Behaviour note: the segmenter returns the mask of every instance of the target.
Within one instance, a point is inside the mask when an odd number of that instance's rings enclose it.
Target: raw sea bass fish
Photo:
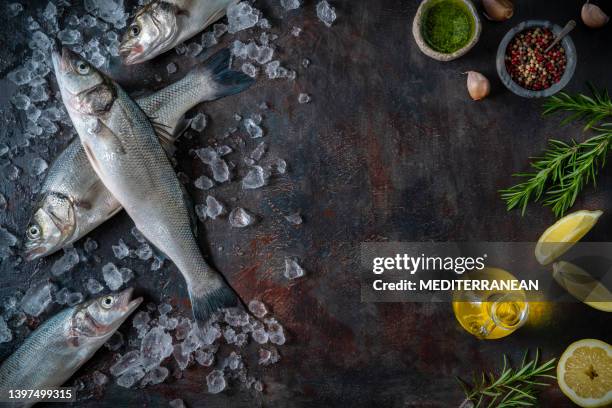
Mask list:
[[[129,65],[145,62],[173,48],[203,30],[208,26],[224,16],[228,7],[236,3],[240,0],[169,0],[163,1],[155,0],[141,8],[136,15],[133,22],[129,25],[121,43],[120,50],[124,63]]]
[[[62,248],[77,241],[121,210],[121,205],[106,188],[90,165],[78,136],[68,146],[56,159],[50,167],[40,192],[33,216],[26,230],[24,245],[26,259],[32,260],[49,255]],[[172,143],[182,129],[182,119],[185,113],[197,104],[237,93],[250,86],[254,81],[246,75],[229,70],[229,50],[222,50],[206,61],[193,68],[183,79],[149,96],[135,100],[142,111],[156,122],[158,127],[164,134],[168,143]]]
[[[46,321],[32,333],[16,351],[4,361],[0,367],[0,391],[6,399],[9,390],[49,389],[61,386],[65,382],[102,346],[127,318],[142,303],[142,298],[132,299],[132,289],[130,288],[119,293],[106,295],[89,300],[60,312]],[[13,407],[29,407],[35,402],[25,402],[5,405]]]
[[[176,264],[185,279],[191,300],[194,317],[201,323],[206,323],[213,312],[224,307],[237,306],[238,297],[218,273],[205,263],[191,229],[189,217],[180,183],[149,119],[121,87],[98,71],[80,56],[65,48],[60,55],[54,50],[53,61],[63,101],[76,128],[90,163],[106,187],[121,204],[144,236]]]

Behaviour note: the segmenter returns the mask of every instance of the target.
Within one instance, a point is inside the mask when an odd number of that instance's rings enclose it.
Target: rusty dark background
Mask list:
[[[370,407],[458,407],[463,398],[454,376],[469,378],[474,371],[499,368],[503,352],[518,363],[524,349],[540,347],[545,358],[557,357],[572,342],[586,337],[611,341],[610,316],[579,303],[543,308],[534,305],[529,323],[510,337],[495,341],[480,341],[467,334],[455,321],[450,304],[361,304],[355,245],[365,240],[441,241],[454,240],[533,241],[555,220],[549,209],[532,204],[525,215],[506,211],[496,191],[513,183],[512,172],[528,170],[528,158],[541,152],[549,138],[584,139],[580,125],[560,126],[558,118],[541,118],[541,100],[526,100],[509,93],[496,77],[494,59],[498,43],[508,29],[528,18],[547,19],[561,25],[570,19],[578,19],[582,1],[517,1],[515,17],[499,24],[484,20],[481,40],[466,56],[449,63],[436,62],[421,54],[413,40],[410,27],[419,2],[403,0],[333,0],[339,18],[330,30],[317,21],[312,0],[295,12],[284,12],[276,0],[256,1],[278,35],[277,53],[284,65],[298,71],[296,82],[262,79],[246,93],[199,107],[210,116],[210,125],[200,136],[178,142],[178,169],[194,180],[206,169],[188,150],[211,143],[233,123],[233,113],[252,114],[263,100],[270,105],[263,123],[270,157],[281,157],[288,161],[288,173],[256,191],[242,191],[238,181],[244,173],[238,169],[233,182],[214,188],[210,193],[230,206],[240,205],[257,214],[260,223],[246,230],[231,229],[225,219],[200,224],[201,242],[210,259],[245,300],[262,298],[288,331],[288,343],[280,348],[281,362],[266,369],[249,364],[266,385],[263,395],[234,386],[219,395],[205,393],[206,368],[190,367],[181,378],[141,390],[112,386],[77,406],[166,406],[169,400],[182,397],[189,407]],[[24,17],[31,9],[44,7],[46,1],[30,1],[24,14],[0,25],[0,88],[1,142],[16,142],[24,119],[9,103],[14,87],[4,76],[21,62],[26,48]],[[587,81],[612,90],[612,24],[600,30],[589,30],[581,22],[571,35],[578,50],[578,67],[567,91],[585,91]],[[110,72],[130,92],[150,91],[179,78],[195,61],[170,52],[143,66],[128,68],[113,63]],[[172,265],[157,273],[129,261],[116,263],[134,268],[138,276],[132,285],[150,301],[170,300],[186,316],[190,311],[183,280]],[[37,180],[26,175],[16,183],[2,178],[0,190],[9,200],[9,210],[0,214],[0,223],[18,236],[27,225]],[[586,188],[573,208],[607,210],[587,239],[593,241],[611,240],[612,171],[609,167],[600,174],[598,189]],[[48,277],[55,257],[15,267],[9,261],[0,265],[2,296],[27,288],[32,280]],[[101,247],[98,253],[104,262],[113,260],[110,247],[122,236],[129,242],[130,219],[123,213],[91,234]],[[472,102],[466,93],[464,71],[480,71],[492,81],[492,96],[481,102]],[[69,140],[59,135],[54,139],[39,142],[14,161],[23,167],[29,158],[39,154],[50,162]],[[282,274],[284,256],[298,256],[308,275],[289,284]],[[572,407],[555,385],[541,393],[541,407]],[[101,263],[90,262],[68,273],[74,283],[92,275],[101,280]],[[107,367],[113,353],[103,348],[76,376]],[[305,224],[289,225],[282,216],[300,210]],[[232,156],[237,163],[256,144],[241,133],[248,147]],[[308,105],[297,104],[298,92],[308,92],[314,100]],[[165,67],[175,60],[180,72],[169,77]],[[189,186],[196,202],[201,203],[207,195]],[[289,34],[293,24],[305,30],[298,39]],[[4,356],[20,343],[18,339],[0,349]],[[307,70],[299,64],[304,57],[313,61]],[[216,50],[235,38],[226,35]]]

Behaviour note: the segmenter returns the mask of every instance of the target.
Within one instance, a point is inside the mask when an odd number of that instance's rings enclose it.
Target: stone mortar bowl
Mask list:
[[[505,60],[506,49],[511,40],[519,33],[527,29],[536,27],[547,28],[551,30],[555,37],[562,29],[561,27],[545,20],[529,20],[519,24],[510,30],[506,34],[501,41],[498,48],[496,58],[496,66],[499,77],[504,85],[511,91],[517,95],[527,98],[533,98],[548,97],[562,90],[570,81],[575,71],[577,60],[577,54],[575,46],[568,34],[560,42],[565,51],[567,62],[565,70],[560,80],[547,89],[537,91],[525,89],[513,80],[506,69]]]
[[[438,61],[450,61],[458,58],[466,54],[478,42],[482,29],[481,22],[476,8],[470,0],[458,0],[466,5],[474,21],[474,32],[470,41],[462,48],[452,53],[443,53],[435,50],[428,45],[422,34],[422,29],[423,19],[430,6],[442,0],[423,0],[417,10],[413,23],[412,31],[415,40],[420,50],[426,55]]]

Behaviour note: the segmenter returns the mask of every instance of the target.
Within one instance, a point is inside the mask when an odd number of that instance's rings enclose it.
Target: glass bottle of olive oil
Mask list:
[[[482,339],[497,339],[507,336],[523,325],[527,319],[529,310],[524,291],[483,290],[456,292],[453,295],[453,309],[455,316],[462,327],[471,334]],[[463,279],[486,281],[516,280],[515,276],[502,269],[488,267],[482,270],[468,273]]]

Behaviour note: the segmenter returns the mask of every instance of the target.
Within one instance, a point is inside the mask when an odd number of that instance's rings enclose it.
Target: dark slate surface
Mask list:
[[[203,135],[178,143],[178,168],[193,179],[208,170],[188,150],[204,145],[233,125],[233,112],[252,113],[263,100],[272,107],[263,115],[270,158],[282,157],[290,164],[287,176],[273,178],[269,186],[254,191],[242,192],[237,181],[214,189],[211,193],[230,206],[241,205],[260,216],[258,226],[242,231],[231,230],[225,220],[207,221],[200,233],[202,246],[244,299],[259,298],[266,302],[288,331],[288,344],[280,348],[282,361],[264,370],[249,364],[266,385],[263,396],[234,387],[218,396],[205,393],[205,368],[188,368],[183,378],[143,390],[127,390],[116,386],[78,406],[165,406],[170,399],[183,398],[189,406],[223,407],[364,406],[407,407],[457,407],[463,398],[453,376],[469,377],[473,370],[498,367],[503,352],[517,360],[525,348],[541,347],[546,358],[557,356],[574,340],[590,337],[611,341],[609,316],[580,304],[560,305],[534,313],[531,323],[507,339],[487,342],[472,338],[457,325],[448,304],[360,304],[355,244],[367,240],[473,240],[534,241],[554,219],[550,210],[531,205],[525,217],[505,211],[496,191],[512,183],[510,173],[527,169],[527,158],[542,151],[549,137],[584,139],[579,126],[559,127],[557,119],[541,119],[541,101],[521,99],[503,88],[495,74],[494,59],[497,45],[507,30],[524,19],[543,18],[560,24],[579,16],[581,1],[518,1],[515,18],[502,24],[485,21],[481,40],[468,55],[451,63],[439,63],[422,56],[411,37],[411,25],[418,1],[333,1],[340,16],[331,30],[317,21],[311,0],[299,12],[283,13],[275,0],[258,2],[280,35],[277,52],[285,65],[298,71],[296,82],[262,80],[244,94],[202,106],[212,122]],[[612,27],[591,31],[580,24],[572,34],[579,54],[577,71],[567,90],[584,91],[586,80],[611,89]],[[7,102],[15,88],[3,77],[18,64],[24,51],[24,22],[19,17],[0,25],[0,112],[2,119],[0,142],[17,142],[23,120]],[[152,274],[142,262],[118,262],[135,269],[139,275],[133,286],[150,301],[168,299],[186,315],[190,313],[183,282],[173,266]],[[157,73],[170,83],[194,62],[171,52],[144,66],[128,69],[113,65],[111,74],[130,91],[153,90],[161,85],[152,78]],[[9,200],[9,211],[0,214],[0,224],[17,233],[26,226],[37,180],[25,175],[16,184],[3,178],[0,190]],[[27,288],[31,281],[47,277],[55,256],[40,262],[13,267],[11,261],[0,264],[2,296]],[[132,223],[123,213],[93,233],[103,262],[112,260],[110,246],[129,234]],[[587,189],[574,208],[609,209],[612,173],[608,168],[601,174],[598,191]],[[484,102],[471,102],[465,89],[464,70],[479,70],[492,80],[492,95]],[[63,137],[40,141],[15,162],[21,166],[37,154],[51,160],[68,141]],[[290,285],[282,276],[283,258],[298,255],[309,276]],[[76,287],[85,276],[101,277],[101,263],[92,262],[81,265],[67,277]],[[610,241],[611,217],[606,213],[587,239]],[[542,396],[542,407],[571,407],[555,386]],[[103,350],[79,372],[83,375],[108,365],[113,353]],[[300,226],[288,225],[281,215],[300,209],[306,222]],[[230,157],[237,163],[256,144],[239,133],[248,146]],[[165,67],[170,60],[178,61],[179,73],[169,79]],[[314,100],[308,105],[297,104],[298,92],[310,93]],[[288,33],[293,24],[305,29],[298,40]],[[19,344],[19,339],[1,348],[3,356]],[[313,62],[307,70],[299,66],[305,56]],[[207,195],[190,189],[198,203]],[[238,181],[245,171],[241,165],[233,178]],[[28,10],[45,3],[32,1]]]

